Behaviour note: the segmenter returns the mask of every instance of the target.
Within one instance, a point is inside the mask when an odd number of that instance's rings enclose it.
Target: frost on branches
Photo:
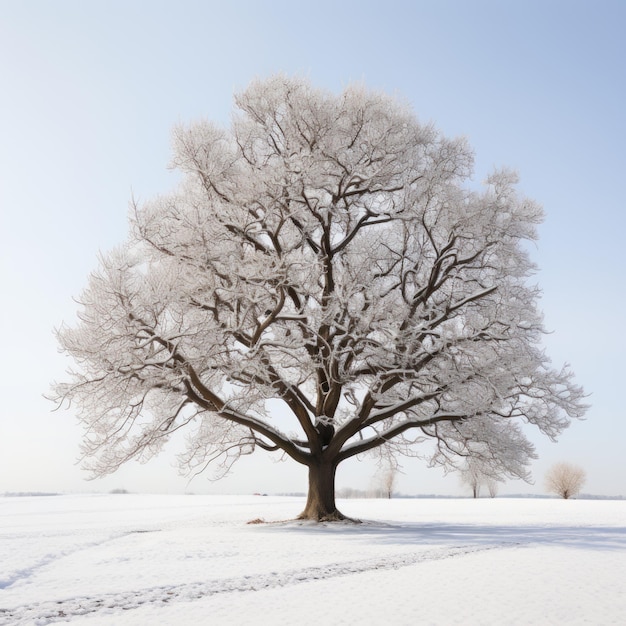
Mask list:
[[[203,122],[175,129],[173,165],[183,174],[180,186],[171,194],[132,208],[129,241],[103,258],[82,296],[78,325],[59,330],[60,345],[78,364],[67,382],[55,385],[55,400],[71,402],[85,427],[84,454],[94,476],[112,472],[131,458],[149,459],[179,427],[189,431],[187,453],[179,460],[186,471],[198,471],[213,461],[224,473],[239,456],[260,449],[280,452],[309,467],[309,494],[302,518],[336,519],[334,480],[337,466],[346,459],[384,445],[393,452],[424,455],[430,463],[452,469],[469,457],[479,458],[495,475],[525,477],[533,449],[519,425],[527,421],[552,439],[584,411],[582,392],[567,369],[554,370],[541,348],[542,322],[537,306],[539,291],[527,282],[534,269],[523,244],[534,239],[543,211],[515,190],[516,176],[506,170],[493,173],[479,194],[466,184],[472,172],[472,153],[464,141],[445,139],[432,126],[419,124],[411,110],[387,96],[352,86],[336,97],[304,82],[282,76],[256,82],[236,98],[237,113],[229,130]]]

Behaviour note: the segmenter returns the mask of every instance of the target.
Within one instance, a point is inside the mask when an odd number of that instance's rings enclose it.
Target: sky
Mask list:
[[[590,397],[587,419],[575,422],[554,444],[529,426],[525,430],[540,456],[532,465],[533,484],[513,480],[501,486],[500,493],[544,493],[543,475],[555,461],[572,462],[587,470],[586,494],[626,495],[626,412],[624,408],[626,283],[623,235],[626,230],[624,203],[626,67],[626,4],[620,0],[344,0],[287,1],[103,0],[0,0],[0,316],[2,337],[0,363],[0,493],[32,491],[81,492],[121,489],[161,493],[305,492],[306,470],[293,462],[278,462],[266,452],[241,460],[228,478],[212,483],[207,476],[180,477],[175,466],[177,440],[157,459],[144,465],[133,463],[104,479],[90,481],[78,463],[81,430],[70,409],[57,410],[44,396],[53,380],[62,380],[69,361],[58,352],[54,329],[76,320],[76,302],[100,254],[125,241],[129,199],[145,200],[172,189],[177,176],[168,169],[172,126],[202,118],[228,125],[234,95],[252,80],[280,72],[307,77],[314,85],[337,92],[354,81],[408,100],[421,122],[433,122],[447,137],[465,136],[476,153],[475,180],[481,181],[496,166],[518,170],[521,191],[543,205],[546,217],[532,255],[539,268],[535,279],[543,291],[541,306],[548,331],[544,344],[556,368],[567,362]],[[406,494],[466,494],[458,476],[427,468],[423,460],[404,461],[396,489]],[[367,489],[377,480],[375,465],[355,461],[339,468],[337,486]]]

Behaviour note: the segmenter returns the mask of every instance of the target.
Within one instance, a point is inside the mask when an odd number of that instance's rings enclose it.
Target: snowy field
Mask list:
[[[283,497],[112,495],[0,497],[0,624],[164,625],[411,624],[626,624],[626,501],[577,501],[514,499],[485,499],[347,500],[338,502],[343,513],[365,520],[361,525],[341,524],[319,525],[290,521],[303,507],[304,499]],[[273,523],[247,524],[258,517]]]

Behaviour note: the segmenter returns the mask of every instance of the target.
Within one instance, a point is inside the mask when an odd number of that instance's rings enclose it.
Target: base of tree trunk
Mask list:
[[[362,520],[360,520],[346,516],[338,510],[328,513],[317,512],[309,513],[306,509],[295,519],[300,520],[307,520],[319,522],[330,522],[345,521],[360,524]]]
[[[306,505],[304,511],[299,515],[297,519],[302,520],[309,520],[319,522],[329,522],[344,521],[359,522],[344,515],[336,508],[335,501],[335,479],[336,465],[332,463],[321,463],[309,465],[309,488]]]

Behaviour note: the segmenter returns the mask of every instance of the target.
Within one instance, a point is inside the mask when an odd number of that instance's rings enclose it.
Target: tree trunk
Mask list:
[[[334,521],[348,519],[337,510],[335,502],[335,487],[336,463],[322,460],[309,466],[309,486],[306,506],[303,512],[299,515],[298,519],[303,519],[319,521]]]

